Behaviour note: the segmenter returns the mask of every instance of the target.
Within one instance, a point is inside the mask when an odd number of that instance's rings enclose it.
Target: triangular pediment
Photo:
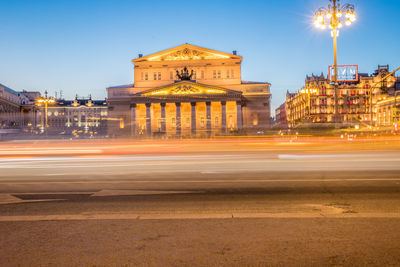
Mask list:
[[[151,61],[179,61],[196,60],[219,59],[223,59],[236,58],[240,59],[241,57],[236,55],[205,48],[189,44],[185,44],[179,46],[156,53],[143,57],[133,60],[134,62]]]
[[[190,81],[183,81],[172,84],[152,89],[139,93],[140,96],[154,97],[163,96],[168,96],[203,95],[230,95],[241,96],[242,92],[209,85],[202,84]]]

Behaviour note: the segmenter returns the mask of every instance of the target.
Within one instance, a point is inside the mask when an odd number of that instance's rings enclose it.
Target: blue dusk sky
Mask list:
[[[0,0],[0,83],[16,90],[35,90],[43,92],[46,88],[53,96],[55,91],[63,90],[65,98],[72,98],[77,94],[84,96],[91,94],[95,98],[106,98],[105,87],[133,83],[133,67],[131,62],[139,53],[148,54],[186,43],[197,45],[226,52],[236,50],[243,56],[242,79],[249,81],[263,81],[272,83],[272,110],[284,102],[286,91],[296,91],[303,86],[306,74],[326,74],[333,61],[332,42],[329,31],[323,32],[313,27],[313,12],[320,7],[328,5],[328,0],[244,1],[206,0],[199,1],[111,0]],[[361,72],[373,73],[378,64],[390,64],[391,70],[400,65],[400,0],[350,0],[346,1],[355,5],[358,18],[357,23],[340,31],[338,57],[338,64],[358,64]]]

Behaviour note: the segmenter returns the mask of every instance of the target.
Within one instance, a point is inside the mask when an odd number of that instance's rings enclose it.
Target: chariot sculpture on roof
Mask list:
[[[184,67],[181,71],[180,73],[178,70],[176,70],[177,76],[180,80],[191,80],[194,74],[194,72],[192,69],[189,75],[189,71],[187,67]]]

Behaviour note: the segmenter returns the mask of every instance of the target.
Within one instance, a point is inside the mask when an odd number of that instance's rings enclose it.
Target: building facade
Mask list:
[[[55,105],[48,105],[47,112],[47,127],[45,127],[46,121],[45,107],[43,105],[39,107],[38,120],[39,121],[38,125],[42,132],[46,131],[46,133],[50,135],[81,136],[93,137],[98,136],[103,136],[107,135],[107,123],[108,115],[107,100],[93,100],[90,98],[79,98],[77,97],[73,100],[57,99]]]
[[[36,126],[36,121],[37,111],[35,107],[35,99],[40,96],[40,92],[28,92],[26,91],[18,92],[4,85],[0,84],[0,129],[13,129],[21,131],[23,130],[28,131],[32,131]]]
[[[338,87],[338,120],[342,126],[349,126],[362,123],[369,124],[376,124],[378,123],[377,110],[378,102],[395,92],[397,79],[394,74],[389,76],[383,83],[382,78],[386,77],[389,73],[389,66],[378,66],[378,70],[371,75],[365,74],[359,74],[359,80],[355,82],[341,82]],[[287,93],[286,101],[285,103],[289,127],[310,126],[330,126],[334,121],[335,106],[334,91],[334,86],[329,79],[322,74],[319,76],[307,76],[305,82],[305,86],[295,94]]]
[[[274,128],[282,129],[286,129],[288,127],[287,120],[286,107],[285,103],[276,108],[275,113],[275,121]]]
[[[142,55],[132,61],[134,65],[134,84],[107,88],[110,120],[109,129],[109,134],[113,136],[151,136],[158,135],[177,136],[222,135],[246,129],[270,128],[270,84],[263,82],[242,82],[241,69],[242,58],[235,51],[231,54],[186,44],[143,57]]]

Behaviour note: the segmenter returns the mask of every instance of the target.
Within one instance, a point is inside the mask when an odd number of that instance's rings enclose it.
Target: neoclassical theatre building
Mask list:
[[[137,59],[132,60],[134,67],[134,84],[111,87],[107,88],[109,112],[109,120],[108,127],[110,136],[152,136],[156,135],[179,136],[200,136],[223,135],[242,130],[258,130],[270,127],[270,84],[265,82],[250,82],[242,81],[241,72],[242,58],[234,50],[232,54],[213,50],[188,44],[184,44],[173,48],[145,56],[140,55]]]

